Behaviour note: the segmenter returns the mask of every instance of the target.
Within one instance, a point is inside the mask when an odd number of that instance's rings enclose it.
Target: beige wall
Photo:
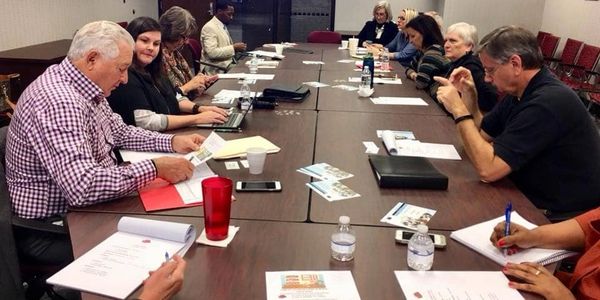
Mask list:
[[[568,0],[546,0],[541,27],[542,31],[549,32],[561,38],[557,53],[559,54],[564,46],[564,44],[568,38],[578,39],[590,44],[600,47],[600,1]]]
[[[139,16],[148,16],[156,18],[158,14],[157,0],[126,0],[124,4],[122,0],[0,0],[0,19],[3,23],[0,27],[0,51],[61,39],[71,38],[76,30],[88,22],[103,19],[114,21],[128,21]],[[131,11],[135,9],[135,14]]]

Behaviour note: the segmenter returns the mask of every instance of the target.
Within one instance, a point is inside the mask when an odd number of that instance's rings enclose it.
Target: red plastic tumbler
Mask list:
[[[210,240],[217,241],[226,239],[228,235],[228,230],[230,218],[232,189],[233,185],[231,179],[223,177],[213,177],[202,180],[203,205],[206,236]]]

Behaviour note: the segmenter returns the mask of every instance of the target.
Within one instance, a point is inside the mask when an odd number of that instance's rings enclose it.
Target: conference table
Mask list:
[[[227,248],[221,248],[195,244],[189,249],[185,256],[187,264],[184,284],[181,292],[173,299],[266,299],[266,285],[265,272],[300,270],[304,271],[343,270],[351,271],[358,291],[362,299],[405,299],[399,284],[394,275],[394,271],[408,269],[406,262],[407,245],[397,244],[394,239],[395,228],[379,228],[363,226],[353,226],[357,238],[355,256],[354,260],[347,262],[338,262],[330,258],[330,237],[336,226],[325,224],[320,224],[243,220],[232,220],[231,225],[241,227]],[[76,212],[68,214],[68,222],[78,226],[69,226],[71,237],[74,242],[74,256],[79,257],[115,232],[117,227],[117,222],[123,214],[103,214]],[[451,239],[447,239],[448,245],[444,250],[435,250],[433,270],[440,271],[468,270],[473,271],[500,271],[501,266]],[[155,219],[192,224],[200,231],[204,228],[203,219],[199,217],[186,217],[144,216],[144,218]],[[106,299],[103,297],[83,292],[83,299]],[[524,293],[527,299],[541,299],[533,295]],[[449,235],[449,231],[435,231],[435,233]],[[139,296],[139,290],[130,297]]]
[[[406,270],[406,247],[394,243],[395,227],[379,221],[398,201],[433,209],[437,211],[429,223],[431,229],[448,237],[448,248],[436,253],[434,270],[482,270],[499,271],[502,267],[450,239],[450,231],[501,216],[508,201],[523,217],[536,224],[549,223],[543,214],[507,179],[492,183],[481,182],[457,134],[454,123],[426,93],[415,88],[414,83],[406,78],[400,64],[392,63],[394,71],[402,81],[402,85],[375,85],[375,97],[392,96],[421,97],[427,106],[377,105],[367,98],[358,97],[356,93],[330,87],[311,88],[311,94],[301,103],[282,102],[273,110],[254,109],[247,117],[240,133],[219,133],[225,140],[261,135],[282,149],[279,153],[268,155],[264,174],[250,176],[247,169],[227,170],[224,161],[209,160],[208,165],[215,173],[235,180],[280,180],[283,186],[280,193],[234,193],[236,200],[232,203],[231,224],[242,227],[230,246],[224,249],[199,245],[191,248],[185,257],[188,263],[184,288],[176,299],[266,299],[265,272],[289,270],[351,270],[362,299],[403,299],[402,291],[393,274],[393,270]],[[432,190],[379,188],[370,166],[363,142],[370,141],[380,147],[378,155],[387,155],[380,138],[376,137],[376,130],[411,130],[420,142],[452,144],[460,155],[460,160],[429,159],[432,164],[449,178],[448,190]],[[195,224],[199,229],[203,228],[202,206],[145,212],[137,193],[117,200],[82,208],[71,208],[67,216],[75,257],[79,256],[116,231],[116,223],[121,215],[127,215]],[[273,81],[259,80],[250,87],[254,91],[260,91],[273,84],[299,84],[310,81],[318,81],[332,85],[339,84],[357,85],[348,81],[348,77],[359,76],[353,65],[337,61],[350,58],[347,51],[330,44],[301,44],[296,46],[302,52],[284,51],[285,57],[276,69],[258,69],[261,74],[275,74]],[[325,162],[355,175],[341,182],[362,196],[346,200],[330,202],[310,190],[305,184],[315,179],[296,171],[299,167]],[[340,215],[348,215],[357,233],[356,259],[348,264],[330,260],[329,247],[330,236]],[[221,89],[239,90],[240,82],[236,79],[221,79],[195,101],[206,106]],[[210,134],[210,129],[187,128],[171,132]],[[248,73],[243,61],[229,73]],[[305,60],[324,61],[322,65],[304,64]],[[98,297],[86,294],[85,299]]]

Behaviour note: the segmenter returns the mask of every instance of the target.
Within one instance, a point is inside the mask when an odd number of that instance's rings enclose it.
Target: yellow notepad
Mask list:
[[[224,147],[222,148],[213,155],[213,159],[226,159],[238,157],[242,157],[246,155],[246,149],[253,147],[259,147],[267,149],[267,153],[278,153],[281,149],[268,140],[261,136],[254,136],[250,137],[232,140],[227,141]]]

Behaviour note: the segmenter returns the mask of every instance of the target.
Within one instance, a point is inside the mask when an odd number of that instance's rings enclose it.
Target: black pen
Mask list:
[[[240,129],[214,129],[215,132],[232,133],[240,133],[243,131]]]

